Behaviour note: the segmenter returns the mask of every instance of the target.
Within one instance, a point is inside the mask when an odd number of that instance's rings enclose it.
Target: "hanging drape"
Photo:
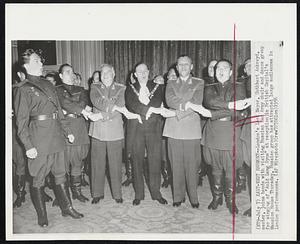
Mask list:
[[[150,77],[157,75],[161,75],[166,73],[169,67],[175,63],[178,56],[185,54],[192,58],[194,66],[193,72],[194,76],[202,78],[205,74],[206,68],[210,60],[225,58],[233,62],[233,41],[104,41],[104,62],[114,65],[116,73],[116,79],[118,82],[125,83],[131,70],[134,68],[134,65],[140,62],[145,62],[148,66],[150,70]],[[240,65],[242,65],[246,58],[250,58],[250,41],[236,41],[236,74]]]
[[[73,66],[74,72],[81,74],[82,78],[82,86],[88,89],[88,80],[92,75],[95,70],[99,70],[100,65],[104,62],[103,59],[104,56],[103,51],[103,41],[57,41],[56,44],[57,60],[57,64],[69,63]]]

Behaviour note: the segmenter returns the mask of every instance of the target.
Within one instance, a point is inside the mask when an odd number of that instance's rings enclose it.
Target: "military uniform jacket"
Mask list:
[[[204,129],[203,134],[202,144],[208,147],[221,150],[232,150],[233,145],[233,141],[234,111],[228,109],[228,103],[234,101],[234,83],[230,80],[223,84],[219,83],[209,84],[205,86],[204,95],[203,105],[212,112],[212,118],[208,119]],[[246,98],[246,92],[245,87],[243,83],[236,82],[236,101],[241,100]],[[236,111],[237,120],[247,117],[246,111]],[[241,130],[241,127],[236,127],[236,143],[239,143],[239,139]],[[227,118],[229,121],[219,121],[223,118]]]
[[[102,141],[112,141],[124,139],[124,133],[122,116],[118,111],[111,112],[114,105],[121,107],[125,106],[124,92],[126,87],[122,84],[115,82],[113,82],[111,86],[107,87],[102,83],[95,83],[91,85],[90,98],[93,105],[93,112],[97,113],[101,112],[105,120],[100,120],[90,123],[89,135],[92,137]]]
[[[214,77],[208,77],[210,76],[204,78],[205,84],[205,85],[215,83],[215,81]]]
[[[34,147],[37,149],[38,155],[46,155],[63,151],[65,144],[65,139],[64,135],[66,136],[72,133],[68,126],[68,123],[65,119],[56,92],[55,87],[48,81],[40,77],[28,75],[27,80],[26,80],[18,84],[15,96],[15,111],[17,130],[18,135],[25,148],[26,151]],[[54,113],[58,113],[58,119],[36,120],[31,120],[30,117],[40,115],[50,115]]]
[[[71,129],[75,138],[74,142],[71,144],[66,140],[67,145],[82,145],[89,144],[89,139],[88,132],[85,120],[81,114],[82,110],[85,108],[89,101],[88,94],[86,90],[85,91],[83,87],[71,85],[63,84],[56,87],[57,92],[60,103],[63,110],[68,114],[74,114],[80,117],[75,118],[67,116],[66,115],[66,119],[69,123]]]
[[[176,139],[201,139],[201,125],[200,118],[199,114],[190,109],[184,111],[186,103],[190,101],[192,103],[201,105],[203,98],[204,80],[190,76],[186,81],[182,81],[180,77],[175,80],[168,81],[166,89],[166,102],[168,106],[176,111],[176,117],[167,118],[165,122],[164,130],[162,135],[164,136]]]

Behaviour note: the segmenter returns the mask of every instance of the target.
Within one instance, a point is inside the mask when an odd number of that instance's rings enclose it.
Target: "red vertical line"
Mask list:
[[[233,51],[233,78],[234,98],[234,107],[233,126],[233,161],[232,170],[233,168],[232,175],[232,188],[233,186],[232,199],[233,204],[232,207],[232,237],[234,241],[235,227],[235,207],[236,209],[235,202],[235,198],[236,186],[235,182],[236,178],[235,176],[236,170],[236,130],[235,126],[236,120],[236,26],[234,23],[234,32]]]

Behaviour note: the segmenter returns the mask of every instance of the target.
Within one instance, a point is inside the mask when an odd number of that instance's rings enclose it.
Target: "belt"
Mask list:
[[[30,116],[30,120],[40,120],[38,121],[47,120],[54,119],[55,121],[58,117],[57,111],[56,113],[55,113],[48,115],[42,115]]]
[[[82,116],[77,114],[73,114],[69,113],[71,114],[66,114],[67,117],[76,118],[78,118]]]
[[[227,116],[229,117],[226,117],[218,119],[220,121],[232,121],[232,120],[231,116]]]

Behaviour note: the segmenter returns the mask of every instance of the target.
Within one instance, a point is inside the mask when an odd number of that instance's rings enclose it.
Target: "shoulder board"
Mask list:
[[[124,87],[124,88],[127,87],[123,84],[117,82],[113,83],[117,86]]]
[[[200,78],[196,77],[192,77],[192,80],[197,82],[201,82],[200,83],[204,84],[204,80]]]
[[[175,82],[179,79],[178,78],[176,79],[171,79],[167,81],[167,83],[171,82]]]
[[[21,87],[29,81],[26,79],[24,80],[23,81],[18,83],[13,86],[14,87]]]
[[[211,83],[205,84],[205,87],[209,87],[214,86],[218,84],[218,82],[214,83]]]
[[[240,81],[241,80],[237,80],[236,83],[238,85],[243,85],[244,84],[244,80]]]
[[[192,79],[202,81],[203,79],[196,77],[192,77]]]

